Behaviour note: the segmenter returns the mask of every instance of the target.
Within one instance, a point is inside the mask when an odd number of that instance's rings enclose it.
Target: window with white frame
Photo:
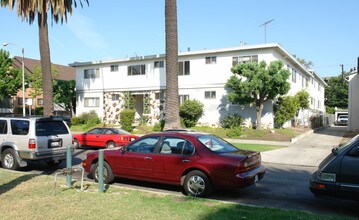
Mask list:
[[[164,61],[155,61],[154,64],[154,68],[163,68],[164,66]]]
[[[119,68],[119,66],[117,65],[111,65],[110,69],[111,67],[111,72],[118,72]]]
[[[292,68],[292,82],[296,83],[297,79],[297,71]]]
[[[114,101],[119,101],[120,97],[120,95],[118,94],[112,94],[111,96],[111,100]]]
[[[205,99],[215,99],[216,97],[216,91],[205,91]]]
[[[145,75],[146,70],[145,66],[146,67],[144,64],[142,65],[136,65],[128,66],[128,75]]]
[[[189,95],[179,95],[179,101],[180,103],[178,104],[182,105],[186,100],[189,100]]]
[[[190,75],[190,61],[182,61],[184,62],[179,62],[179,71],[178,75]]]
[[[321,108],[321,104],[320,100],[318,100],[317,107],[319,110]]]
[[[314,108],[315,104],[315,100],[312,96],[311,99],[311,106],[313,106]]]
[[[99,70],[100,69],[85,69],[84,72],[84,78],[87,79],[98,78],[100,77]]]
[[[212,56],[210,57],[206,57],[205,59],[205,63],[208,64],[215,64],[216,62],[216,56]]]
[[[258,55],[247,55],[249,56],[244,56],[232,57],[232,65],[234,66],[241,63],[246,63],[250,62],[254,63],[258,63]]]
[[[37,105],[39,106],[43,106],[43,99],[41,98],[37,98]]]
[[[320,84],[318,82],[318,91],[321,91],[322,89]]]
[[[84,98],[84,106],[87,107],[99,107],[100,101],[98,97],[86,97],[88,98]]]

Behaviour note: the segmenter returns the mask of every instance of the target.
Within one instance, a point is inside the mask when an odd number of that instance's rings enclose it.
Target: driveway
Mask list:
[[[345,133],[348,127],[341,127],[335,126],[333,127],[329,127],[318,130],[317,131],[307,135],[295,143],[291,143],[288,147],[264,152],[261,153],[262,157],[262,161],[265,163],[270,163],[291,165],[304,166],[312,166],[317,167],[324,158],[330,153],[332,149],[340,144],[341,139]]]

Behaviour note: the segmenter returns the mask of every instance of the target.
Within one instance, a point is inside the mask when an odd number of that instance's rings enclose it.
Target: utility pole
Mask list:
[[[342,64],[340,64],[341,68],[342,72],[341,70],[342,77],[342,81],[344,81],[344,65]]]
[[[272,20],[270,20],[266,22],[259,26],[260,27],[264,26],[265,32],[265,45],[266,43],[266,28],[267,24],[268,24],[274,20],[273,18]]]

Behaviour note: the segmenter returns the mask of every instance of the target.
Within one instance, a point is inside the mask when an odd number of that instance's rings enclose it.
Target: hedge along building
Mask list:
[[[317,75],[303,66],[279,44],[248,45],[230,48],[180,52],[178,57],[179,65],[178,81],[180,102],[190,99],[195,99],[204,104],[204,115],[200,118],[199,123],[205,125],[218,126],[225,115],[237,113],[244,117],[246,123],[250,124],[256,121],[256,110],[254,105],[241,106],[237,104],[230,103],[226,97],[227,93],[225,86],[228,79],[232,76],[231,67],[242,62],[257,62],[264,61],[268,64],[272,61],[279,60],[283,62],[285,67],[293,74],[288,80],[292,86],[287,95],[294,95],[302,89],[306,90],[310,95],[311,112],[324,112],[324,88],[325,82]],[[144,115],[149,117],[149,124],[154,124],[160,120],[164,111],[165,94],[166,86],[165,55],[154,55],[152,56],[139,56],[115,60],[87,62],[76,62],[69,65],[76,68],[77,115],[94,110],[105,123],[118,123],[120,111],[126,107],[126,94],[131,94],[135,101],[136,119]],[[272,128],[274,124],[273,102],[272,100],[265,103],[262,115],[262,126]]]

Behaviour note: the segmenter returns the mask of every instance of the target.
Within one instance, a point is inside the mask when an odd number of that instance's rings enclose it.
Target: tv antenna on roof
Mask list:
[[[266,28],[267,24],[271,23],[274,19],[267,21],[261,25],[258,27],[260,27],[264,26],[265,32],[265,44],[266,42]]]

